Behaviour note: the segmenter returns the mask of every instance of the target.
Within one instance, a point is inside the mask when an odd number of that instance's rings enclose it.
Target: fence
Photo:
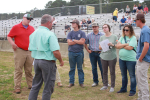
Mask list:
[[[73,15],[79,15],[86,14],[86,7],[87,5],[79,5],[75,6],[68,6],[60,7],[45,9],[41,10],[37,10],[30,12],[26,12],[26,13],[30,13],[32,14],[34,18],[39,17],[40,17],[44,14],[48,14],[53,15],[58,14],[58,13],[62,15],[60,16]],[[125,9],[128,4],[131,10],[132,10],[134,4],[138,5],[140,3],[137,1],[125,1],[123,2],[113,2],[109,3],[93,4],[87,4],[89,5],[88,6],[92,6],[95,7],[95,14],[104,13],[112,13],[116,7],[117,8],[120,10],[121,9]],[[0,20],[5,20],[10,19],[15,17],[16,18],[17,16],[17,19],[21,19],[25,13],[18,12],[17,13],[13,13],[7,14],[8,13],[0,14]],[[144,2],[142,4],[143,8],[145,4],[146,5],[150,8],[150,0],[144,0]]]

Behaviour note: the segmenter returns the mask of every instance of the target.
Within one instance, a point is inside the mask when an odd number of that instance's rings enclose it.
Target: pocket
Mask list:
[[[56,80],[56,69],[57,69],[56,65],[52,65],[54,66],[51,66],[51,76],[50,74],[51,80]]]

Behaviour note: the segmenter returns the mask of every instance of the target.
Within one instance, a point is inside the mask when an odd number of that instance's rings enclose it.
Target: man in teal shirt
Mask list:
[[[51,32],[52,24],[53,20],[52,16],[46,14],[42,16],[41,22],[41,26],[39,26],[39,28],[30,35],[30,40],[29,47],[28,49],[32,52],[31,55],[35,60],[34,63],[35,76],[34,77],[31,90],[29,96],[29,100],[37,100],[38,93],[44,81],[44,88],[42,98],[42,100],[50,100],[52,94],[54,90],[55,79],[56,75],[56,69],[57,69],[55,61],[58,59],[60,63],[60,66],[63,66],[64,64],[63,59],[62,61],[61,55],[59,51],[60,48],[58,42],[57,38],[55,34],[56,33]]]

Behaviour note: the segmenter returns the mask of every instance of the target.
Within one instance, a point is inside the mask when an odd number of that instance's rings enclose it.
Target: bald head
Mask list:
[[[41,20],[41,24],[46,24],[47,22],[51,22],[52,24],[53,18],[51,15],[46,14],[42,16]]]

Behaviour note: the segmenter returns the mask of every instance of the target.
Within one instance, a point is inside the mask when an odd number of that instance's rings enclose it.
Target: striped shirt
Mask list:
[[[85,44],[89,44],[89,49],[93,51],[100,51],[99,48],[99,41],[101,36],[104,35],[104,34],[100,32],[97,34],[96,35],[92,32],[88,34],[86,39]]]

